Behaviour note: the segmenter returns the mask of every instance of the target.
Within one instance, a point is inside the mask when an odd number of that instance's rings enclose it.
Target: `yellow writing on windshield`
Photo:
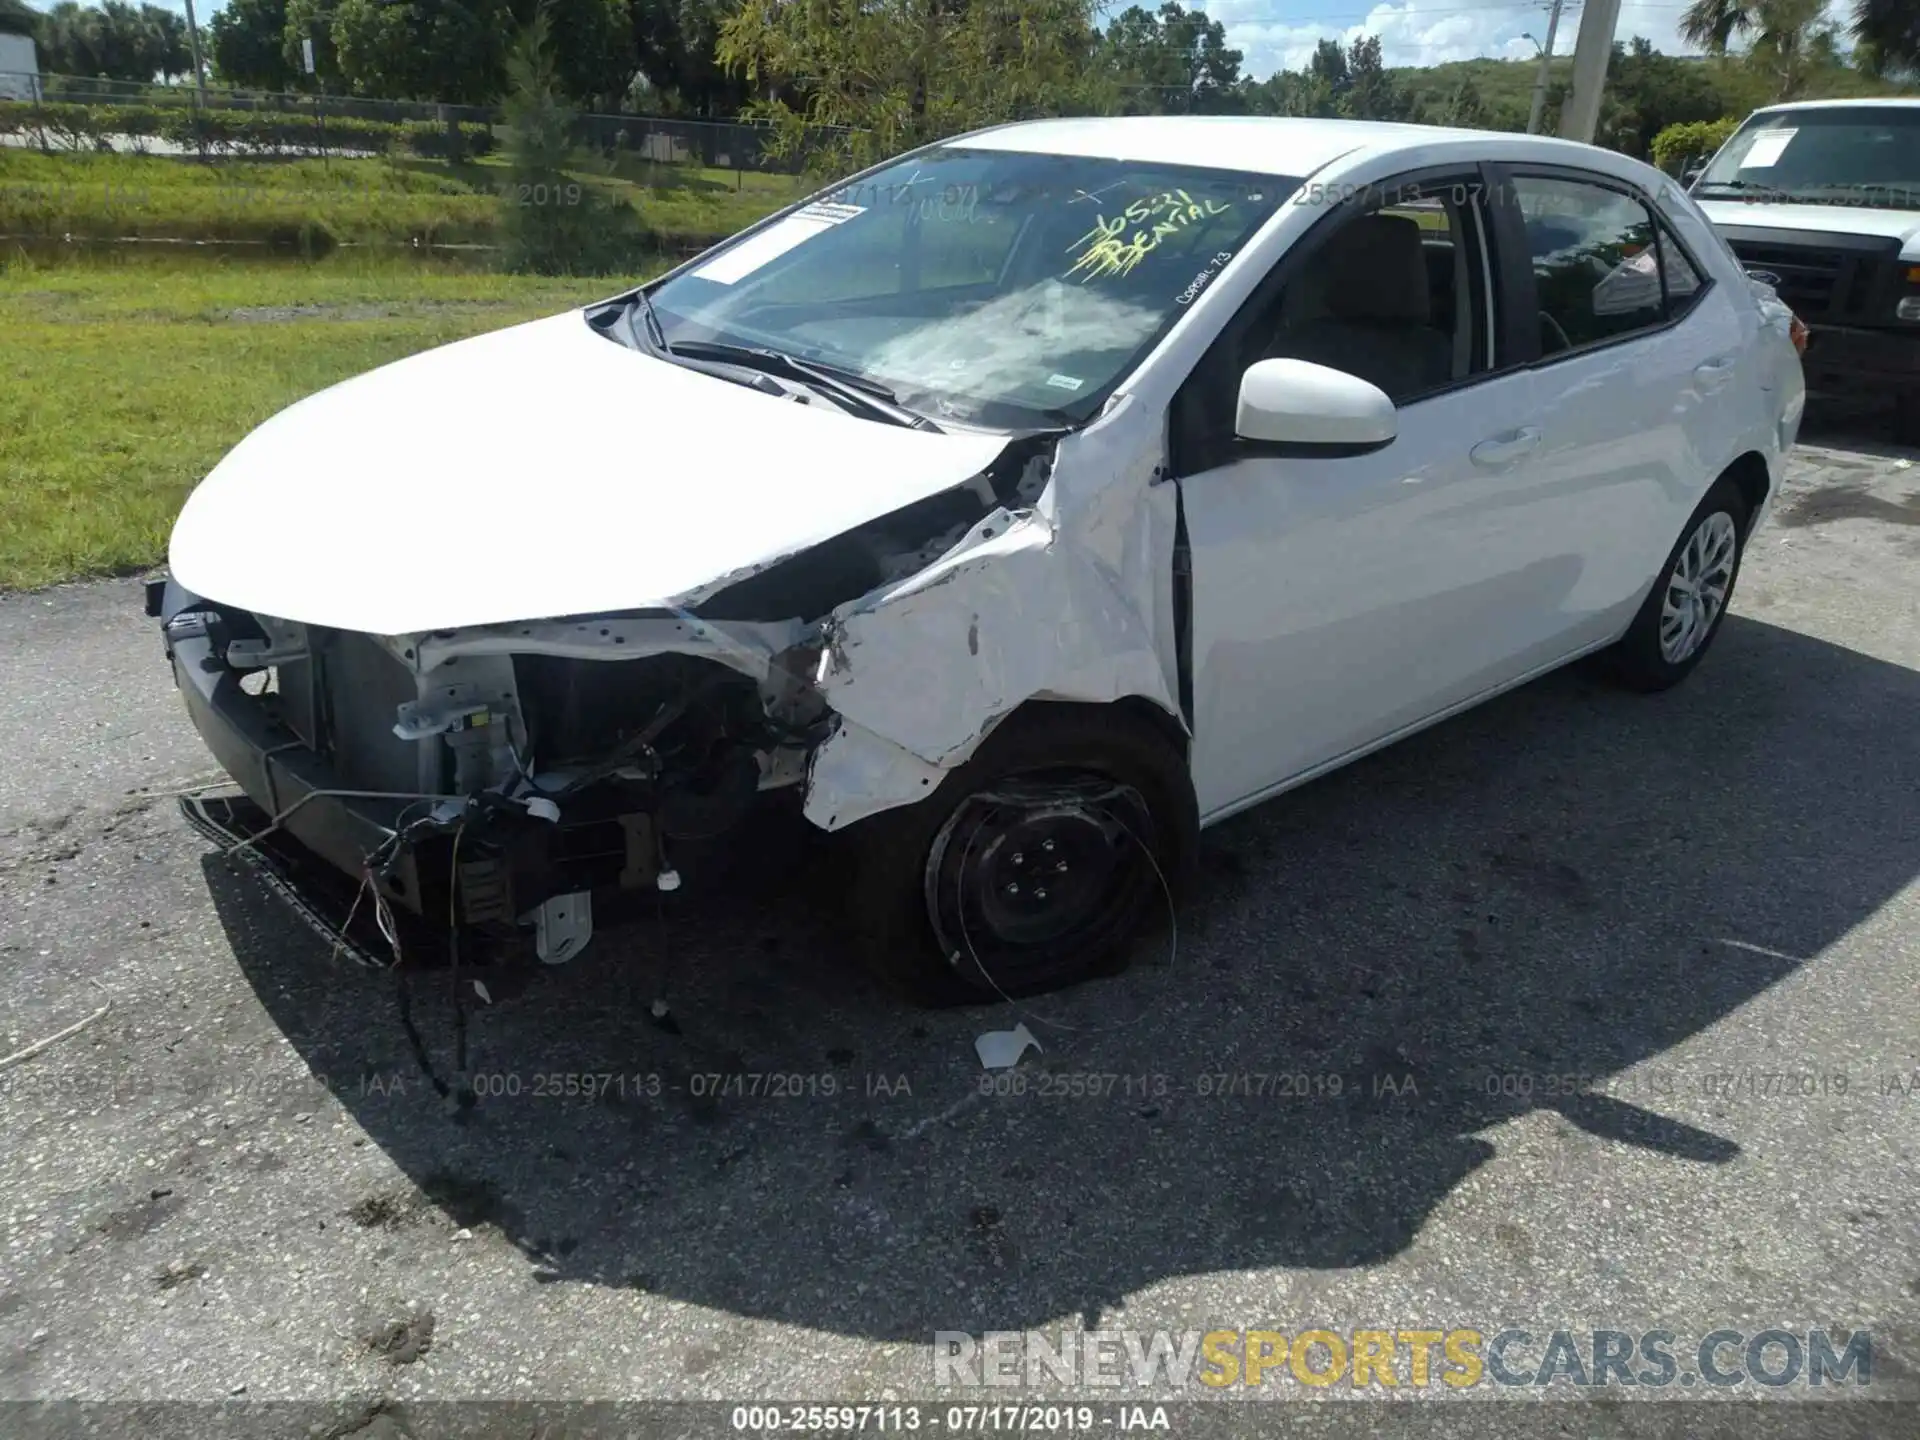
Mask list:
[[[1137,199],[1112,218],[1097,214],[1092,228],[1065,248],[1076,257],[1067,274],[1085,281],[1104,276],[1129,274],[1168,236],[1175,235],[1230,208],[1227,204],[1210,200],[1197,202],[1183,189]]]

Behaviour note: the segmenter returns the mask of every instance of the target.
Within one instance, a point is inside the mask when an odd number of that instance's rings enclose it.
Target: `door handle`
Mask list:
[[[1718,357],[1698,365],[1693,372],[1696,382],[1703,392],[1711,392],[1725,385],[1735,372],[1736,364],[1732,358]]]
[[[1542,438],[1539,428],[1527,426],[1481,441],[1470,450],[1470,458],[1475,464],[1487,467],[1497,467],[1514,463],[1537,448]]]

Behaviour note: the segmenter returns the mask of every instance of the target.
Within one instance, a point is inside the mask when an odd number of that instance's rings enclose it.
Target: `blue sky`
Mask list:
[[[1243,73],[1263,78],[1277,68],[1300,68],[1320,38],[1330,35],[1345,41],[1370,33],[1380,36],[1388,65],[1423,65],[1478,56],[1525,58],[1538,54],[1533,42],[1521,37],[1528,31],[1544,41],[1548,16],[1546,3],[1497,3],[1493,0],[1412,0],[1368,5],[1365,0],[1213,0],[1204,8],[1226,26],[1230,43],[1244,52]],[[1623,0],[1617,36],[1645,35],[1662,51],[1678,53],[1684,50],[1676,29],[1685,4],[1650,0]],[[1570,7],[1563,13],[1555,44],[1556,54],[1571,54],[1580,12]]]
[[[1547,16],[1545,0],[1499,3],[1495,0],[1407,0],[1369,5],[1368,0],[1205,0],[1203,8],[1226,26],[1229,43],[1244,52],[1243,73],[1262,79],[1278,68],[1300,68],[1323,36],[1346,41],[1368,33],[1380,35],[1387,63],[1397,65],[1429,64],[1484,55],[1524,58],[1538,53],[1524,31],[1544,39]],[[1642,34],[1667,54],[1685,51],[1676,29],[1685,0],[1624,0],[1617,35],[1622,39]],[[1570,7],[1562,17],[1555,53],[1571,54],[1580,12]],[[196,12],[202,24],[220,6],[212,0],[196,0]],[[1110,0],[1116,11],[1131,2],[1156,9],[1160,0]],[[172,10],[184,11],[184,0],[152,0]],[[32,0],[43,9],[51,0]],[[1840,6],[1829,9],[1838,18]]]

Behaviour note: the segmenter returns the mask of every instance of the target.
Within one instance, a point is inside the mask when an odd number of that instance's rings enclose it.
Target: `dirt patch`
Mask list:
[[[376,1325],[363,1336],[368,1349],[395,1365],[411,1365],[431,1351],[435,1327],[435,1316],[431,1310],[421,1309]]]
[[[1787,528],[1805,528],[1844,519],[1865,519],[1903,526],[1920,526],[1920,495],[1892,499],[1873,494],[1865,486],[1841,485],[1797,494],[1785,500],[1776,511],[1775,522]]]
[[[409,1223],[418,1216],[422,1200],[416,1195],[400,1192],[386,1192],[367,1196],[349,1206],[345,1213],[351,1222],[363,1229],[395,1229]]]
[[[174,1261],[170,1263],[156,1273],[155,1282],[160,1289],[169,1290],[202,1277],[207,1273],[205,1265],[197,1261],[189,1262]]]

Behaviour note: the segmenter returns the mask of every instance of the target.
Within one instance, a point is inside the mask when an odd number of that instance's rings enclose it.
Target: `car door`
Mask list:
[[[1174,401],[1169,440],[1188,546],[1193,774],[1203,817],[1216,818],[1504,683],[1566,647],[1553,628],[1562,597],[1579,583],[1580,557],[1561,537],[1578,505],[1534,468],[1540,438],[1535,381],[1518,349],[1519,331],[1502,293],[1484,175],[1474,170],[1403,177],[1336,208],[1293,247],[1216,341]],[[1381,386],[1396,403],[1398,438],[1364,455],[1273,454],[1233,436],[1233,398],[1247,363],[1284,354],[1346,369]],[[1416,293],[1404,229],[1390,241],[1380,218],[1419,224],[1428,288]]]
[[[1647,200],[1625,181],[1572,168],[1516,166],[1494,174],[1495,228],[1511,265],[1508,290],[1530,295],[1538,323],[1518,341],[1538,347],[1532,366],[1541,442],[1531,461],[1535,482],[1564,496],[1563,556],[1578,567],[1577,583],[1559,599],[1559,626],[1576,647],[1604,643],[1626,628],[1703,491],[1730,458],[1742,387],[1755,389],[1750,328]]]

